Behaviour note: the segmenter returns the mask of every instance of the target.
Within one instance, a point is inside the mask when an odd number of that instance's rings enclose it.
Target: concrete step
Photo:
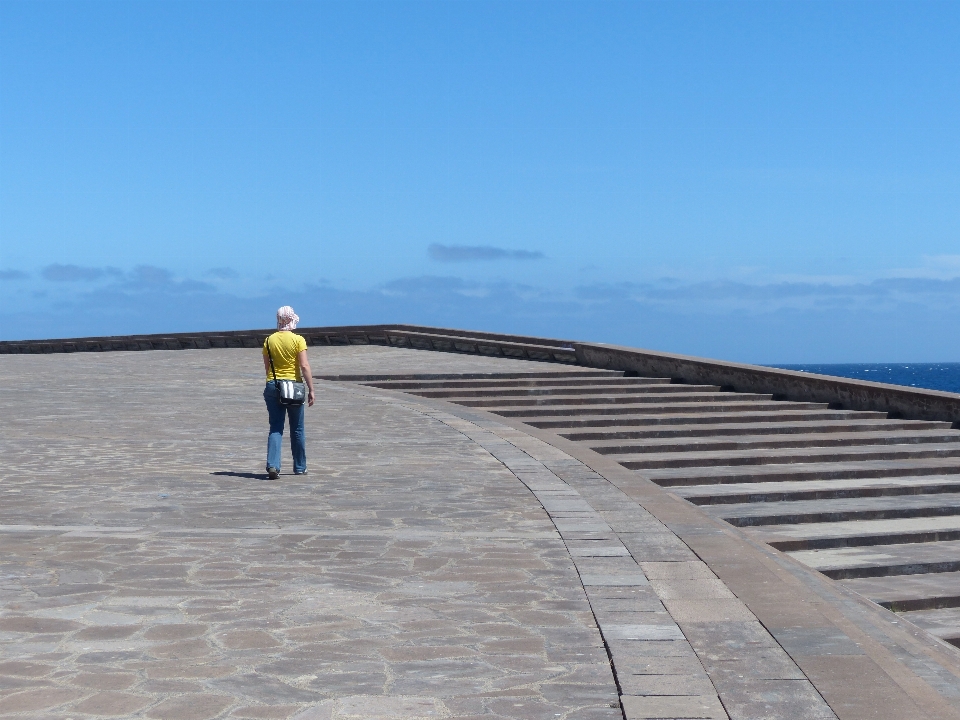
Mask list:
[[[492,388],[468,389],[460,388],[407,390],[411,394],[423,397],[446,398],[458,403],[461,399],[484,398],[503,398],[512,400],[516,398],[539,398],[556,397],[560,398],[590,396],[600,403],[603,398],[617,398],[627,395],[649,395],[658,397],[680,395],[684,397],[706,394],[710,396],[720,392],[719,386],[700,385],[658,384],[619,385],[612,387],[599,387],[592,383],[583,383],[578,385],[558,386],[550,385],[539,387],[517,388]],[[726,392],[725,395],[740,396]],[[768,398],[772,396],[765,395],[760,397]]]
[[[602,406],[631,405],[660,405],[666,407],[706,404],[735,403],[772,401],[772,395],[711,392],[685,392],[683,393],[627,393],[619,394],[605,393],[581,396],[567,394],[528,398],[507,397],[500,399],[478,399],[456,395],[443,397],[450,402],[470,407],[516,409],[528,407],[579,406],[583,405]]]
[[[923,610],[901,613],[902,618],[929,633],[955,646],[960,648],[960,608],[945,608],[933,610]]]
[[[953,515],[960,515],[960,493],[940,493],[905,496],[890,496],[820,500],[803,500],[784,502],[729,504],[706,506],[707,511],[738,527],[787,524],[844,522],[854,520],[870,520],[900,518],[933,517]]]
[[[721,485],[709,485],[674,488],[674,493],[697,505],[712,505],[736,503],[783,502],[807,500],[893,496],[960,492],[960,475],[951,476],[873,478],[842,480],[756,483]]]
[[[735,395],[733,400],[715,403],[710,402],[672,403],[668,405],[646,404],[576,405],[537,407],[519,407],[511,406],[490,408],[490,412],[506,417],[528,418],[532,419],[551,417],[561,417],[579,415],[601,416],[606,415],[650,415],[661,414],[678,415],[685,412],[689,415],[697,415],[705,413],[768,412],[781,411],[787,413],[799,410],[827,410],[827,403],[786,403],[770,400],[766,401],[746,402],[738,401]],[[469,406],[479,406],[469,403],[460,403]]]
[[[905,612],[923,610],[960,607],[960,572],[920,574],[844,580],[841,584],[881,605],[896,612]]]
[[[655,415],[639,412],[620,416],[594,415],[543,420],[532,417],[524,422],[535,427],[545,429],[571,429],[603,428],[603,432],[630,432],[638,428],[657,430],[664,427],[668,430],[701,424],[706,426],[741,425],[748,423],[804,423],[826,421],[844,422],[853,419],[878,420],[887,418],[886,413],[826,409],[826,404],[816,404],[816,409],[794,410],[795,404],[786,405],[778,401],[768,404],[769,410],[749,411],[724,406],[722,413],[693,411],[677,413],[672,411]]]
[[[876,520],[862,520],[839,522],[764,526],[743,528],[745,533],[784,552],[804,550],[945,541],[960,540],[960,516],[945,516],[943,517]]]
[[[667,453],[785,448],[812,448],[935,443],[947,443],[960,441],[960,431],[946,430],[895,431],[884,429],[883,431],[863,432],[835,432],[831,433],[809,432],[805,434],[796,433],[787,435],[746,435],[708,438],[700,437],[690,438],[648,439],[630,442],[619,440],[598,441],[590,444],[591,448],[601,454]]]
[[[753,449],[693,452],[626,454],[611,454],[622,465],[630,469],[703,468],[714,466],[781,465],[786,464],[797,465],[811,463],[839,463],[858,460],[904,460],[916,458],[960,458],[960,442],[943,443],[851,446],[847,447],[820,447],[773,449]]]
[[[788,553],[798,561],[836,580],[904,575],[935,574],[960,571],[960,541],[953,541],[911,544],[881,545],[865,547],[799,551]]]
[[[582,370],[576,371],[559,369],[555,371],[464,373],[418,373],[396,374],[350,374],[332,375],[314,374],[314,378],[322,380],[365,383],[371,383],[383,381],[407,381],[497,379],[565,378],[588,378],[623,377],[624,373],[620,371],[592,370]]]
[[[420,390],[460,388],[465,389],[541,387],[548,386],[556,387],[579,386],[588,383],[595,388],[671,385],[671,380],[667,378],[610,377],[562,379],[555,378],[508,380],[504,379],[484,380],[446,380],[424,381],[381,381],[364,383],[378,388],[397,390]]]
[[[716,484],[786,481],[797,481],[905,476],[947,475],[960,473],[960,458],[947,457],[943,458],[917,458],[897,460],[871,460],[741,466],[724,466],[643,470],[642,476],[664,487]]]
[[[850,419],[783,422],[761,421],[721,423],[698,423],[680,424],[664,427],[659,426],[647,429],[637,429],[631,426],[623,427],[612,427],[594,431],[560,432],[561,437],[580,442],[660,438],[715,437],[747,435],[787,435],[812,433],[889,432],[904,430],[949,430],[953,426],[948,422],[899,420],[859,420],[857,415],[845,415]]]

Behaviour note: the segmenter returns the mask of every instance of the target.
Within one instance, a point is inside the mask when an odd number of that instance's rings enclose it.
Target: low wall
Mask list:
[[[402,325],[370,325],[360,326],[307,327],[297,329],[310,346],[337,345],[380,345],[407,348],[576,364],[576,355],[571,343],[559,340]],[[258,330],[117,336],[40,340],[0,341],[0,354],[39,354],[89,352],[130,351],[260,347],[273,329]]]
[[[773,394],[778,399],[828,403],[839,408],[880,411],[895,417],[949,421],[960,427],[960,394],[910,388],[645,350],[611,345],[408,325],[368,325],[303,328],[298,329],[310,346],[369,344],[573,364],[591,368],[621,370],[636,374],[671,378],[676,382],[717,385],[732,391]],[[260,347],[271,329],[243,331],[208,332],[0,342],[0,354],[42,354],[51,353]]]

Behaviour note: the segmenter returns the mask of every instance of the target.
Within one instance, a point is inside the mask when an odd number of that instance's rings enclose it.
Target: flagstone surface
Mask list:
[[[0,481],[0,716],[31,718],[132,717],[169,718],[621,718],[618,693],[600,631],[573,561],[556,527],[530,490],[485,449],[448,424],[396,403],[377,402],[325,384],[307,418],[309,475],[294,477],[288,453],[279,481],[262,479],[267,418],[261,395],[264,374],[257,349],[0,357],[8,381],[0,392],[2,466]],[[315,373],[544,370],[535,363],[371,348],[334,348],[310,353]]]
[[[308,476],[293,476],[287,447],[279,480],[264,477],[267,417],[261,394],[265,377],[257,348],[0,356],[8,381],[0,391],[0,718],[292,719],[296,720],[555,719],[761,720],[960,717],[960,675],[952,648],[946,655],[920,628],[886,629],[893,615],[837,591],[830,581],[765,548],[648,480],[646,470],[632,470],[541,427],[485,411],[483,403],[409,394],[410,383],[377,388],[346,381],[372,375],[587,372],[557,364],[370,346],[311,347],[313,373],[338,380],[318,381],[318,403],[307,411]]]

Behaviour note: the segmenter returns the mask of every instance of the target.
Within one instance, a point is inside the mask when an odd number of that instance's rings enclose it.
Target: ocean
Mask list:
[[[882,363],[878,364],[829,364],[775,365],[770,367],[886,383],[951,392],[960,394],[960,363],[915,363],[903,364]]]

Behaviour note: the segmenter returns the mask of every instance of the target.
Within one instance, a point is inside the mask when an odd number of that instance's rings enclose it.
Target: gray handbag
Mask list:
[[[306,383],[285,379],[277,379],[276,373],[271,351],[269,345],[269,338],[265,342],[267,350],[275,385],[278,391],[280,404],[286,406],[296,406],[303,405],[307,397]]]

